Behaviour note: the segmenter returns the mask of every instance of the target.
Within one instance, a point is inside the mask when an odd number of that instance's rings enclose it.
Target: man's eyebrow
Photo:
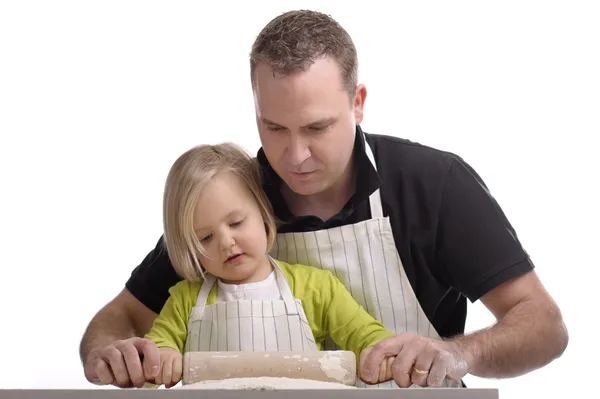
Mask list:
[[[310,123],[304,126],[301,128],[305,128],[313,126],[325,126],[333,123],[337,121],[337,117],[326,117]]]
[[[305,128],[313,126],[319,126],[328,125],[333,123],[337,121],[337,117],[327,117],[312,122],[304,126],[301,128]],[[261,119],[264,124],[282,127],[285,127],[281,125],[268,119],[263,117]]]
[[[263,117],[262,119],[261,117],[261,121],[265,124],[278,126],[283,127],[283,126],[278,124],[274,122],[269,120],[269,119]]]

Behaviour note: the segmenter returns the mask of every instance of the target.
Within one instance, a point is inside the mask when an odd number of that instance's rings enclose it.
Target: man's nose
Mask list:
[[[297,134],[291,134],[287,152],[288,161],[291,165],[295,167],[299,166],[308,159],[311,155],[310,149],[307,142],[304,138]]]

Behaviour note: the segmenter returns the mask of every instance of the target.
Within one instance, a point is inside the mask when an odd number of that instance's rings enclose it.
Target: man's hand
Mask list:
[[[166,388],[170,388],[178,383],[182,377],[183,368],[182,361],[183,357],[181,353],[173,348],[164,347],[160,349],[160,371],[154,379],[154,383],[159,386],[164,384]]]
[[[359,364],[358,375],[365,383],[374,384],[385,382],[390,380],[393,378],[392,373],[392,365],[395,359],[395,356],[384,358],[382,360],[373,373],[367,378],[365,375],[365,365],[369,354],[374,348],[370,347],[361,351],[359,359]]]
[[[92,350],[85,361],[84,370],[86,378],[91,382],[100,385],[106,385],[111,384],[122,388],[134,386],[140,388],[147,381],[153,380],[159,372],[160,353],[155,343],[152,340],[134,337],[125,340],[121,340],[96,350]],[[140,356],[143,355],[143,366]]]
[[[366,382],[375,383],[378,379],[380,365],[386,359],[396,356],[391,366],[391,371],[393,378],[399,387],[407,388],[414,384],[421,386],[440,387],[445,379],[460,381],[467,373],[467,360],[451,342],[445,342],[408,333],[402,333],[396,336],[384,339],[374,346],[364,357],[364,366],[361,367],[363,375],[361,378]]]

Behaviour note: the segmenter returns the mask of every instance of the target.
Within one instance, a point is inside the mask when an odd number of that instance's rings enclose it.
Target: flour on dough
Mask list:
[[[254,378],[234,378],[222,380],[209,380],[180,386],[180,389],[202,389],[225,390],[269,390],[292,389],[358,389],[355,387],[338,383],[312,380],[306,379],[298,379],[279,377],[258,377]]]

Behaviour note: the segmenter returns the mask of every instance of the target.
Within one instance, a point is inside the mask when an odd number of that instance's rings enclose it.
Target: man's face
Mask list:
[[[276,172],[295,193],[308,196],[321,193],[330,188],[342,178],[346,178],[351,159],[355,135],[355,126],[362,121],[362,113],[366,90],[363,86],[358,86],[355,99],[351,102],[349,94],[342,85],[340,68],[333,59],[325,58],[317,61],[306,71],[294,73],[287,76],[275,76],[270,66],[262,63],[255,69],[255,102],[258,128],[263,149],[269,162]]]

